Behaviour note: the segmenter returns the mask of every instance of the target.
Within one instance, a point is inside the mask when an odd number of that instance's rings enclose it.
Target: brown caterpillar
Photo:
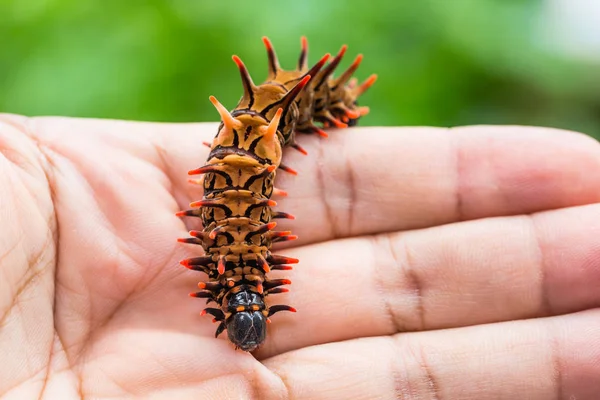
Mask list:
[[[221,115],[221,123],[212,144],[205,144],[211,148],[206,165],[188,172],[192,175],[204,174],[204,180],[191,181],[204,186],[204,199],[189,204],[193,209],[177,213],[177,215],[199,217],[203,224],[203,231],[190,231],[191,238],[178,239],[181,242],[202,245],[205,255],[181,261],[182,266],[208,274],[208,281],[199,283],[200,292],[191,293],[193,297],[208,299],[207,303],[215,302],[220,308],[205,308],[200,315],[211,314],[214,322],[219,322],[215,337],[227,329],[229,339],[237,348],[251,352],[265,341],[268,318],[279,311],[297,311],[288,305],[268,306],[264,301],[266,296],[289,291],[281,286],[292,283],[286,279],[269,279],[266,274],[273,270],[290,270],[298,260],[270,253],[272,243],[297,239],[290,231],[278,232],[273,230],[277,218],[295,219],[292,215],[271,210],[277,204],[269,198],[274,194],[285,194],[273,187],[277,168],[296,174],[294,170],[281,164],[282,148],[289,145],[306,154],[305,150],[295,142],[295,132],[328,136],[313,121],[321,122],[325,128],[332,125],[340,128],[355,125],[358,119],[368,113],[368,107],[357,107],[356,99],[376,81],[376,75],[372,75],[361,85],[350,79],[362,60],[362,55],[358,56],[347,70],[338,78],[332,78],[332,73],[339,64],[346,50],[345,44],[327,67],[328,53],[309,70],[307,64],[307,40],[302,36],[300,56],[296,70],[288,71],[281,69],[270,41],[265,37],[263,41],[268,52],[269,74],[266,82],[258,86],[254,84],[245,66],[237,56],[232,56],[240,71],[244,92],[242,98],[231,113],[211,95],[210,100]]]

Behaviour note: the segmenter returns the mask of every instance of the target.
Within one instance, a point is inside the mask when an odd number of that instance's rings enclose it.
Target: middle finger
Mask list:
[[[391,334],[398,332],[427,330],[554,315],[581,310],[600,305],[600,244],[596,239],[600,230],[600,205],[590,205],[541,213],[533,215],[479,220],[408,232],[342,240],[287,250],[290,255],[302,259],[292,276],[294,284],[284,303],[293,305],[298,311],[295,315],[278,315],[272,325],[274,333],[259,356],[269,355],[305,346],[360,337]]]

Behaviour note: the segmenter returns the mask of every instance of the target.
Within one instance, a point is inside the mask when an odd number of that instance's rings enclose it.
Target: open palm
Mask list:
[[[181,267],[178,260],[199,254],[200,248],[175,242],[198,222],[180,220],[174,214],[202,196],[202,188],[187,183],[187,171],[202,165],[209,151],[201,143],[215,136],[216,124],[158,124],[52,118],[30,119],[5,114],[0,122],[0,223],[0,399],[144,398],[189,399],[255,398],[260,399],[422,399],[597,399],[600,389],[600,311],[600,247],[600,193],[600,145],[582,135],[545,129],[508,127],[478,127],[450,130],[422,128],[360,128],[332,131],[329,139],[299,138],[309,157],[288,150],[284,162],[300,172],[297,177],[279,171],[276,185],[290,194],[289,198],[277,198],[277,210],[295,214],[297,220],[280,222],[278,228],[293,230],[300,238],[277,253],[301,259],[294,271],[270,273],[292,279],[291,292],[269,297],[270,304],[291,304],[299,313],[274,315],[265,346],[253,355],[234,349],[224,337],[214,338],[215,325],[198,315],[204,302],[186,297],[205,276]]]

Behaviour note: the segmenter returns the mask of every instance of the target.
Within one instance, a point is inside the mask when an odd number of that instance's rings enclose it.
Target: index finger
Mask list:
[[[274,197],[278,204],[276,209],[296,215],[296,221],[281,221],[278,228],[292,230],[299,238],[295,245],[324,241],[335,238],[429,227],[458,221],[497,216],[519,215],[552,209],[600,202],[600,145],[593,139],[582,134],[554,129],[510,126],[478,126],[449,129],[435,128],[355,128],[331,131],[328,139],[300,135],[298,141],[309,151],[306,157],[290,148],[285,152],[284,163],[300,172],[296,177],[278,169],[276,185],[290,194],[287,198]],[[185,201],[193,201],[202,196],[202,188],[186,186],[187,170],[202,165],[209,150],[201,147],[201,141],[213,137],[217,125],[204,124],[182,129],[162,132],[162,141],[166,149],[165,155],[174,163],[171,176],[186,193]]]

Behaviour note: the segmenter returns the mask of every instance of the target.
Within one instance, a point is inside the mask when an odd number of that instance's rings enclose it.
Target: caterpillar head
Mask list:
[[[233,314],[227,319],[226,324],[227,333],[230,341],[238,348],[244,351],[253,351],[265,341],[267,328],[267,318],[263,312],[265,305],[261,295],[247,291],[241,291],[231,296],[228,302],[228,308]]]

